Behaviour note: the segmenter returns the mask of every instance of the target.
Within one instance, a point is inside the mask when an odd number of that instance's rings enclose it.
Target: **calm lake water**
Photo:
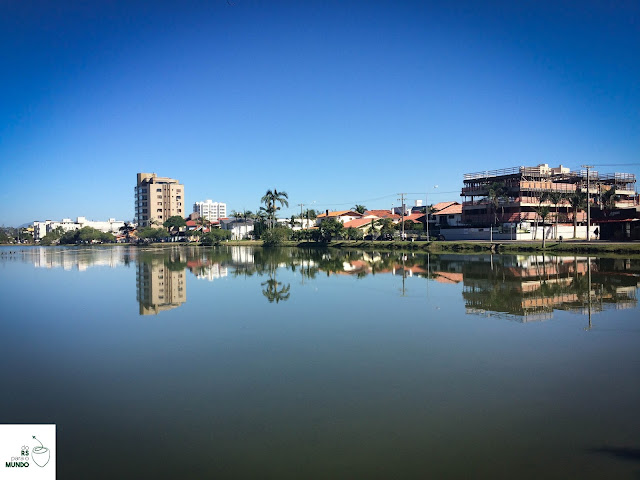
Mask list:
[[[166,478],[170,479],[239,478],[276,479],[377,478],[640,478],[640,318],[637,297],[640,275],[640,260],[621,258],[410,254],[327,250],[169,247],[161,250],[129,247],[97,248],[0,248],[0,293],[2,316],[0,423],[57,423],[57,478]]]

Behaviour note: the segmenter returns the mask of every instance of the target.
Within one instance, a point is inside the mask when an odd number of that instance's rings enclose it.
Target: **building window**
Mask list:
[[[158,206],[162,206],[162,202],[157,202],[157,204]]]
[[[162,195],[158,195],[157,197],[158,199],[162,199]]]
[[[156,191],[156,192],[160,192],[163,190],[161,188],[157,188]]]

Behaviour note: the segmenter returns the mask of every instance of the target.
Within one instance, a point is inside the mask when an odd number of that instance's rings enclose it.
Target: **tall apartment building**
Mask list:
[[[185,216],[184,201],[184,187],[178,180],[166,177],[159,177],[154,173],[137,173],[137,184],[135,188],[135,222],[140,226],[149,226],[153,223],[163,224],[169,217],[177,215],[183,217]]]
[[[557,208],[559,222],[573,222],[573,210],[567,197],[576,192],[586,192],[588,183],[588,197],[592,209],[603,207],[603,200],[607,192],[613,189],[616,208],[632,208],[637,205],[638,198],[635,192],[636,175],[625,173],[602,174],[590,169],[588,182],[586,170],[574,171],[562,166],[551,168],[546,164],[541,164],[535,167],[519,167],[465,174],[461,196],[465,198],[462,209],[462,223],[471,226],[488,226],[494,223],[496,214],[499,223],[517,224],[523,222],[534,222],[537,217],[536,208],[542,205],[552,208],[547,221],[554,222]],[[498,199],[499,205],[496,212],[488,199],[489,189],[495,184],[503,185],[507,192]],[[557,191],[566,195],[557,206],[551,201],[540,202],[544,192],[553,193]],[[586,213],[582,210],[577,213],[577,222],[586,222]]]
[[[220,218],[224,218],[227,217],[227,207],[225,203],[214,202],[208,198],[205,202],[195,202],[193,206],[193,212],[198,213],[201,217],[206,219],[210,221],[216,221]]]

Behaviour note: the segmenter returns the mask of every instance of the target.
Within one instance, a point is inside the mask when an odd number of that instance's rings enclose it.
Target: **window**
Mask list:
[[[161,188],[157,188],[156,191],[156,192],[160,192],[163,190]]]
[[[176,199],[179,200],[181,199],[181,196],[176,196]]]
[[[178,213],[181,213],[183,211],[180,209],[178,209]]]
[[[158,199],[162,199],[162,195],[157,195],[157,197]]]
[[[157,202],[157,204],[158,206],[162,206],[162,202]]]

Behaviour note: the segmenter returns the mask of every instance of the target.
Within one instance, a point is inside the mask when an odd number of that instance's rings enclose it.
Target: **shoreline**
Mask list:
[[[282,243],[281,247],[292,247],[318,249],[332,248],[343,249],[382,250],[406,250],[414,252],[435,253],[503,253],[507,254],[535,252],[549,254],[635,254],[640,255],[640,242],[572,241],[547,241],[544,250],[540,241],[502,241],[498,242],[478,241],[375,241],[353,240],[336,240],[325,243],[321,242],[301,242],[288,240]],[[69,247],[108,247],[129,245],[137,247],[160,248],[175,246],[203,246],[199,244],[180,242],[160,242],[140,245],[122,243],[87,245],[65,245]],[[247,246],[262,247],[264,243],[260,240],[228,240],[218,246]],[[40,245],[28,244],[0,244],[4,247],[37,247]]]

